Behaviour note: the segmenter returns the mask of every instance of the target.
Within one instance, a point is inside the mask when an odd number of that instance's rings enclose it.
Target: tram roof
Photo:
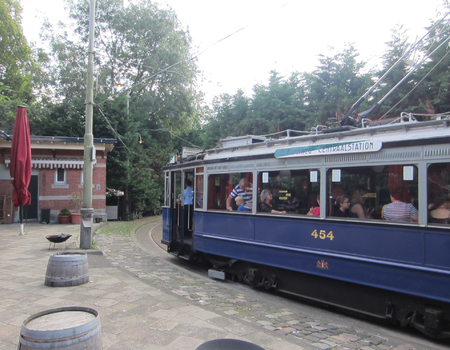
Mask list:
[[[431,139],[437,139],[450,136],[448,127],[450,123],[449,119],[439,120],[420,122],[411,122],[365,128],[356,128],[349,130],[339,130],[329,133],[321,133],[277,139],[267,138],[263,140],[258,136],[258,142],[249,143],[242,145],[235,145],[232,143],[220,143],[226,147],[210,149],[205,151],[204,160],[209,160],[252,155],[265,155],[274,154],[275,157],[280,158],[302,156],[295,151],[310,152],[316,150],[337,146],[348,145],[353,143],[372,142],[378,142],[385,143]],[[248,135],[247,139],[254,138],[252,135]],[[354,153],[359,153],[357,148]]]
[[[449,129],[450,119],[444,119],[420,122],[407,122],[389,125],[350,129],[338,128],[326,133],[317,133],[293,137],[286,137],[278,139],[251,135],[239,137],[231,137],[221,140],[220,147],[210,149],[183,160],[178,166],[194,165],[194,163],[205,163],[249,157],[266,158],[291,158],[307,156],[321,156],[337,154],[376,152],[385,147],[407,147],[425,144],[435,144],[450,143],[450,134]]]

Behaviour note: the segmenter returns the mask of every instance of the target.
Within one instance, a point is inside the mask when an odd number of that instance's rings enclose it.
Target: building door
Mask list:
[[[28,189],[31,195],[31,204],[29,205],[24,206],[24,219],[37,219],[38,217],[38,175],[33,175],[32,174],[30,183]]]

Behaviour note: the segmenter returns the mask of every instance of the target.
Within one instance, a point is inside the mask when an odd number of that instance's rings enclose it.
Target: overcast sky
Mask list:
[[[222,93],[234,94],[240,87],[250,96],[254,85],[258,83],[267,84],[270,70],[276,70],[286,76],[295,71],[304,72],[313,70],[318,64],[318,54],[330,55],[341,51],[346,43],[354,43],[363,60],[367,61],[369,69],[376,66],[386,47],[384,44],[391,39],[391,29],[400,23],[406,28],[412,40],[425,34],[424,28],[430,24],[430,20],[443,17],[444,13],[437,13],[438,9],[442,10],[443,0],[379,0],[375,1],[353,0],[229,0],[225,1],[211,0],[159,0],[160,5],[172,7],[185,28],[188,28],[192,37],[195,53],[199,53],[220,39],[244,27],[244,29],[211,47],[198,58],[198,64],[205,78],[201,85],[203,90],[207,95],[207,101]],[[20,0],[23,8],[23,26],[25,35],[28,40],[37,40],[43,15],[55,23],[66,16],[62,0]],[[334,47],[336,51],[330,51],[330,47]]]

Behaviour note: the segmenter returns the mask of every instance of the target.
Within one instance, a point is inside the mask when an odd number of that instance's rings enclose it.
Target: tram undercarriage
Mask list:
[[[252,287],[282,293],[327,305],[378,320],[399,324],[404,327],[413,327],[431,338],[450,338],[450,305],[418,297],[372,287],[312,275],[298,272],[269,267],[217,256],[206,255],[206,259],[213,264],[213,270],[221,272],[226,278],[246,284]]]

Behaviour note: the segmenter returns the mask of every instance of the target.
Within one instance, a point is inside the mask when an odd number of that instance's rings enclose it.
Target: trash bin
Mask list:
[[[44,222],[48,224],[50,223],[50,209],[46,208],[42,208],[44,209],[41,209],[41,222]]]

